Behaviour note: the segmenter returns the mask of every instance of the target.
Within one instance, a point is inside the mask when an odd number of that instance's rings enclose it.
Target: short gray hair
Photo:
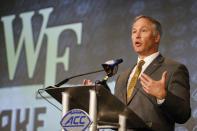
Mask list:
[[[133,25],[137,20],[138,20],[142,18],[148,19],[152,24],[154,29],[154,35],[159,34],[161,37],[162,33],[162,27],[159,21],[149,16],[144,15],[140,15],[140,16],[135,17]]]

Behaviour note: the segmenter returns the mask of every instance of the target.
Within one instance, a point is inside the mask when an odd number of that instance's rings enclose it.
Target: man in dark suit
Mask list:
[[[135,66],[130,68],[124,72],[118,77],[115,88],[115,96],[116,96],[131,109],[151,128],[156,131],[173,131],[175,127],[175,123],[185,123],[189,119],[191,114],[190,101],[190,95],[189,74],[187,68],[182,64],[166,58],[161,55],[158,50],[159,46],[159,43],[162,32],[161,24],[156,20],[151,17],[147,16],[137,16],[132,27],[132,37],[131,35],[133,46],[135,51],[138,55],[138,61]]]

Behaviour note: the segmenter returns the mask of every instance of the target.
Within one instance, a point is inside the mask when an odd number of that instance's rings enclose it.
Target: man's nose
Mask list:
[[[139,32],[140,31],[136,32],[136,38],[140,38],[141,37],[141,33]]]

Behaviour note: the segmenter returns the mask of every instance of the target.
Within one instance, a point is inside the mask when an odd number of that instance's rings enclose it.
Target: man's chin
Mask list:
[[[140,55],[141,54],[143,54],[143,51],[139,49],[135,49],[135,52]]]
[[[136,52],[138,55],[139,56],[147,56],[147,55],[144,51],[140,51],[136,50]]]

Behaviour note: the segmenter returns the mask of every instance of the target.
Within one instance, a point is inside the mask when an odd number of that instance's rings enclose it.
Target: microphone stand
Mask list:
[[[54,86],[51,87],[59,87],[64,84],[66,83],[71,79],[82,76],[96,73],[101,72],[106,70],[101,69],[103,70],[99,70],[86,73],[73,76],[65,79],[60,82]]]
[[[109,92],[111,92],[109,87],[106,82],[107,82],[107,81],[109,77],[107,76],[109,75],[105,76],[103,80],[98,80],[94,83],[97,84],[99,84],[104,86]]]

